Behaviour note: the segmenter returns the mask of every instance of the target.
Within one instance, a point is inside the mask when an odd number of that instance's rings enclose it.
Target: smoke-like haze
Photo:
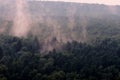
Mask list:
[[[26,37],[28,33],[30,30],[30,16],[28,12],[28,6],[27,1],[23,0],[16,0],[16,10],[15,17],[13,23],[14,21],[13,26],[11,30],[11,34],[14,36],[21,37]]]
[[[30,8],[28,4],[27,0],[13,0],[15,3],[15,12],[13,21],[13,25],[10,30],[10,35],[20,37],[27,37],[28,33],[29,33],[40,38],[38,38],[41,44],[42,41],[43,46],[43,50],[51,50],[55,48],[58,48],[64,43],[75,41],[79,41],[79,42],[84,40],[85,39],[86,39],[87,32],[86,27],[87,22],[86,24],[85,18],[83,19],[83,23],[81,23],[82,28],[81,32],[77,33],[78,35],[80,34],[83,36],[76,36],[76,31],[75,33],[74,29],[76,25],[75,18],[77,10],[76,6],[75,6],[72,4],[71,3],[69,7],[66,7],[67,12],[66,15],[67,17],[66,26],[63,26],[62,23],[59,22],[58,19],[51,17],[53,16],[56,14],[52,13],[48,7],[46,9],[46,5],[41,3],[40,6],[41,12],[37,17],[29,12]],[[5,27],[2,27],[0,30],[1,33],[5,31]],[[34,7],[38,9],[40,8]],[[48,16],[51,15],[53,15],[52,16]],[[33,16],[33,20],[32,18]],[[59,16],[58,17],[59,19]],[[32,21],[34,22],[31,22]],[[64,30],[65,29],[67,30]]]
[[[86,16],[81,16],[82,22],[81,24],[82,28],[82,42],[86,42],[87,40],[87,28],[86,30],[88,23],[87,25],[87,21],[85,17]]]
[[[76,37],[73,30],[74,30],[75,25],[76,27],[75,20],[75,15],[77,11],[77,8],[71,4],[70,3],[70,7],[68,7],[67,11],[68,21],[67,25],[70,31],[69,35],[70,33],[69,38],[70,38],[69,41],[75,40],[76,42]]]
[[[4,12],[8,14],[1,14],[0,19],[6,19],[6,15],[8,22],[3,20],[4,21],[0,21],[0,33],[4,33],[6,32],[10,35],[20,37],[25,37],[25,38],[29,35],[37,36],[39,40],[42,45],[43,50],[51,50],[55,48],[60,48],[61,45],[65,43],[74,41],[83,42],[87,41],[89,35],[87,31],[88,21],[86,17],[87,16],[89,15],[90,17],[92,16],[94,18],[96,16],[98,17],[104,14],[105,14],[106,16],[107,12],[104,12],[104,10],[116,15],[118,14],[117,7],[109,6],[106,8],[106,6],[102,6],[105,7],[104,9],[103,7],[103,12],[101,10],[101,6],[100,8],[93,7],[96,5],[92,5],[92,7],[90,8],[89,9],[88,5],[82,6],[78,4],[70,3],[64,3],[64,5],[62,5],[63,3],[42,2],[41,1],[35,2],[30,2],[27,0],[6,0],[4,1],[0,0],[0,4],[3,4],[1,5],[0,6],[0,12]],[[91,9],[96,8],[96,12],[91,11],[93,10]],[[8,20],[11,20],[7,18],[11,18],[12,17],[11,21]],[[9,7],[7,7],[7,5],[11,6]],[[98,12],[97,11],[100,11],[102,12]],[[10,10],[9,11],[9,12],[6,11]],[[10,4],[11,2],[11,5],[9,5]],[[4,7],[6,8],[3,8]],[[87,11],[88,10],[90,11]],[[94,15],[95,13],[95,16]]]
[[[115,15],[119,12],[117,12],[117,7],[115,6],[108,6],[109,11],[113,14]]]

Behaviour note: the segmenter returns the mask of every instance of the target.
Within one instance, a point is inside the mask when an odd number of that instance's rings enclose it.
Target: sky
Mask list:
[[[94,3],[101,4],[114,5],[120,5],[120,0],[40,0],[42,1],[60,1],[69,2],[73,2],[86,3]],[[38,1],[39,1],[39,0],[38,0]]]

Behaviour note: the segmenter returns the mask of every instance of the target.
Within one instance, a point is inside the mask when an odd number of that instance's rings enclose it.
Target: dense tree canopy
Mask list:
[[[47,53],[40,53],[41,51],[39,44],[38,46],[38,42],[37,38],[33,37],[26,39],[22,39],[15,37],[0,35],[0,80],[119,80],[120,78],[120,42],[119,40],[115,40],[108,38],[109,39],[100,40],[96,39],[92,44],[83,43],[79,43],[75,41],[71,42],[69,42],[63,46],[61,50],[57,51],[59,50],[54,49],[54,50]]]

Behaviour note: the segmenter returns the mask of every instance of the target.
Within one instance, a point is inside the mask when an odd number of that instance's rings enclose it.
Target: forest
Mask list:
[[[75,41],[66,43],[60,50],[55,49],[51,51],[47,52],[41,52],[40,45],[38,45],[38,41],[36,37],[32,37],[25,39],[3,35],[0,35],[0,80],[120,80],[120,40],[116,40],[114,39],[108,38],[101,40],[102,39],[97,39],[93,42],[90,44],[77,42]]]
[[[120,6],[110,6],[99,4],[88,4],[76,3],[44,1],[28,0],[5,0],[0,2],[0,80],[120,80],[120,13]]]

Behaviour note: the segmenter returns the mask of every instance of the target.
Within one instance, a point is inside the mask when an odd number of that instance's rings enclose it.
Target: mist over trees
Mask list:
[[[120,6],[111,6],[95,4],[85,4],[75,3],[59,2],[33,1],[28,1],[26,5],[27,5],[29,10],[28,11],[30,19],[29,27],[31,27],[30,30],[28,30],[26,34],[29,35],[34,35],[40,37],[40,40],[47,40],[49,36],[53,38],[54,37],[56,37],[58,41],[62,41],[61,40],[64,42],[71,41],[73,40],[81,42],[85,42],[92,39],[101,36],[99,35],[103,35],[106,37],[119,37],[119,33],[120,27],[119,29],[120,14],[119,16],[120,10]],[[1,2],[2,5],[0,7],[0,16],[0,22],[2,26],[0,26],[0,32],[6,34],[4,33],[11,35],[11,31],[10,31],[13,25],[14,25],[13,20],[16,13],[15,0],[9,1],[10,0]],[[27,13],[24,15],[28,16]],[[26,9],[26,7],[23,8]]]
[[[120,80],[120,14],[119,16],[120,10],[120,6],[112,6],[93,4],[87,4],[60,2],[54,2],[28,1],[26,5],[29,16],[26,14],[21,13],[24,16],[30,17],[30,21],[29,25],[30,29],[25,36],[18,36],[11,34],[11,30],[17,19],[14,20],[16,13],[15,8],[15,0],[6,0],[2,1],[0,0],[0,57],[0,80]],[[15,28],[19,31],[21,29]],[[26,8],[22,6],[22,9]]]
[[[81,43],[74,41],[70,43],[69,42],[63,45],[62,50],[58,50],[54,49],[53,51],[47,52],[47,54],[44,52],[41,53],[40,45],[38,45],[38,42],[36,38],[35,37],[27,39],[21,39],[16,37],[6,36],[0,35],[0,80],[103,80],[119,80],[120,78],[120,72],[119,74],[120,68],[120,40],[113,40],[109,38],[107,39],[101,40],[97,40],[92,44]]]

